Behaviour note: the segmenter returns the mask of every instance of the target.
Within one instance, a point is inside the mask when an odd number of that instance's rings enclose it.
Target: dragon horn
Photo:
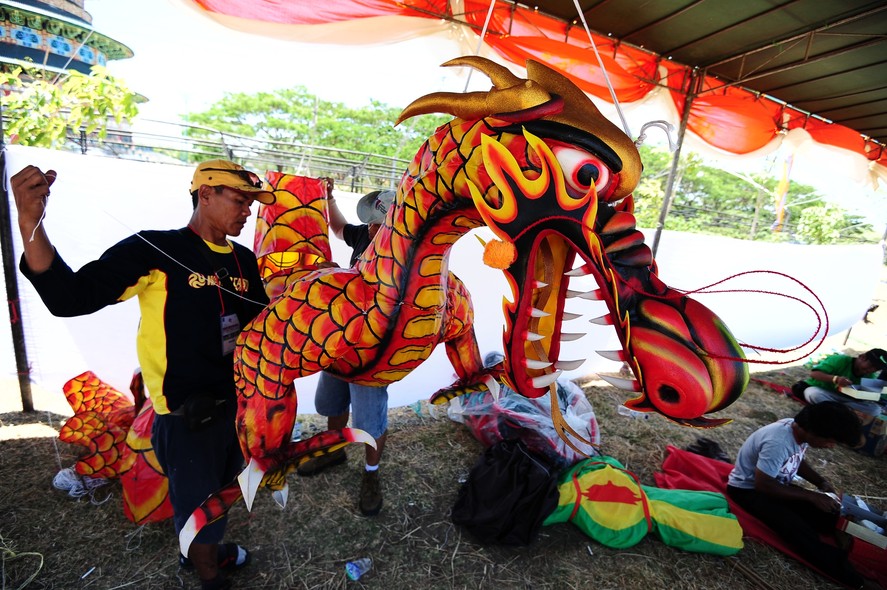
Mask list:
[[[542,86],[536,82],[519,78],[506,69],[484,58],[476,57],[464,57],[452,60],[443,65],[467,65],[475,68],[490,76],[494,83],[494,88],[485,92],[456,93],[444,92],[434,93],[418,98],[405,108],[395,122],[395,126],[414,116],[431,113],[445,113],[464,119],[482,118],[492,115],[522,111],[548,103],[552,100],[551,94]]]
[[[507,68],[499,64],[488,59],[476,56],[462,56],[448,61],[442,64],[442,67],[453,67],[462,66],[471,67],[487,75],[493,83],[496,88],[506,88],[518,85],[525,81],[517,76]]]

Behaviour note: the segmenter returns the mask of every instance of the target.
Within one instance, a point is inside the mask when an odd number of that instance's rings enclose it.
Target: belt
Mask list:
[[[184,403],[176,409],[167,413],[167,415],[174,416],[185,417],[185,405]],[[218,406],[224,404],[227,400],[219,400],[215,400],[215,405]]]

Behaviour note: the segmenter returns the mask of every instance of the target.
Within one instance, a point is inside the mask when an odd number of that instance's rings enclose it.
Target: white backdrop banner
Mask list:
[[[15,146],[6,149],[9,177],[27,164],[58,171],[44,223],[51,240],[74,269],[95,258],[115,242],[141,229],[167,229],[185,226],[192,212],[189,192],[192,166],[135,162],[110,158]],[[670,286],[690,292],[746,271],[773,271],[787,274],[811,289],[821,299],[829,314],[829,334],[845,330],[860,320],[871,303],[879,277],[882,253],[879,245],[839,246],[805,246],[742,241],[726,238],[666,232],[661,237],[657,259],[660,277]],[[27,280],[19,274],[18,279],[28,358],[33,381],[61,397],[64,382],[88,369],[121,391],[126,391],[137,362],[134,341],[139,315],[137,302],[131,300],[81,318],[57,318],[49,314]],[[768,291],[800,297],[816,307],[815,299],[795,282],[776,274],[760,273],[739,276],[713,289],[733,292],[694,295],[724,319],[740,343],[785,349],[805,342],[818,329],[815,315],[800,302],[764,293]],[[472,295],[475,312],[475,328],[482,353],[502,349],[502,298],[509,294],[502,274],[481,264],[482,248],[477,240],[467,235],[456,244],[451,254],[451,269],[464,281]],[[581,367],[566,374],[570,379],[619,369],[619,364],[601,358],[593,351],[619,348],[613,329],[588,324],[588,320],[606,313],[603,303],[570,299],[567,310],[584,316],[567,323],[564,330],[589,334],[562,347],[561,359],[588,359]],[[450,384],[455,377],[442,347],[438,347],[429,359],[402,381],[390,387],[392,407],[413,403]],[[0,322],[0,370],[4,376],[15,376],[16,368],[11,335],[7,322]],[[300,413],[313,413],[316,375],[297,380]],[[337,202],[347,219],[358,222],[354,209],[359,195],[336,192]],[[349,259],[349,248],[335,238],[331,239],[335,260],[345,266]],[[10,195],[16,261],[22,253],[14,206]],[[251,247],[255,227],[251,222],[236,240]],[[476,231],[486,240],[494,236],[484,228]],[[650,244],[653,232],[645,231]]]

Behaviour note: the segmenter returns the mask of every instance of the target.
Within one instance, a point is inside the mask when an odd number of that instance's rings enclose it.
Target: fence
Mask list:
[[[110,130],[103,140],[96,135],[74,130],[69,131],[67,144],[63,149],[85,153],[101,153],[109,156],[140,161],[191,164],[198,161],[217,158],[229,159],[256,170],[274,170],[312,177],[333,177],[337,187],[357,193],[364,193],[376,189],[395,188],[408,164],[407,160],[351,150],[284,142],[237,135],[199,126],[149,120],[138,120],[130,129]]]

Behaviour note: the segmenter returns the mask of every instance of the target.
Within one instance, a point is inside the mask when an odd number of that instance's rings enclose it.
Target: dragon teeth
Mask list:
[[[580,276],[585,276],[589,274],[589,271],[587,265],[585,265],[576,268],[564,273],[565,276],[573,277]]]
[[[527,341],[531,342],[535,342],[545,338],[545,337],[546,336],[531,332],[528,332],[526,338]]]
[[[534,360],[527,358],[526,361],[526,365],[528,369],[541,370],[550,367],[553,363],[546,361]]]
[[[640,385],[637,380],[633,380],[599,374],[598,376],[603,380],[612,385],[620,389],[628,391],[636,392],[640,391]]]
[[[586,300],[595,301],[601,301],[602,297],[601,290],[599,289],[588,291],[583,291],[567,290],[565,296],[567,298],[578,298]]]
[[[542,310],[532,307],[530,313],[531,317],[538,318],[546,317],[550,315],[550,314]]]
[[[555,363],[556,368],[562,370],[568,371],[577,369],[585,363],[585,358],[580,360],[573,360],[569,361],[565,360],[560,360]]]
[[[572,333],[562,332],[560,335],[561,342],[565,342],[574,341],[579,339],[586,335],[583,333]]]
[[[607,326],[613,325],[612,320],[609,315],[604,315],[589,320],[590,323],[598,325]]]
[[[599,350],[595,352],[597,352],[600,356],[609,360],[620,362],[624,362],[624,351],[620,350],[606,351]]]
[[[531,381],[534,387],[540,389],[546,388],[556,381],[558,377],[563,373],[559,370],[557,371],[533,378]]]

